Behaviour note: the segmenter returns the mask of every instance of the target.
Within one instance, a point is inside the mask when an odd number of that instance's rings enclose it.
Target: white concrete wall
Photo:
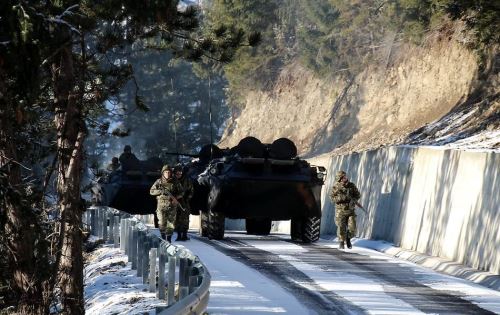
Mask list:
[[[361,191],[361,203],[365,206],[367,213],[357,210],[358,218],[358,237],[385,240],[403,248],[453,260],[474,268],[500,274],[500,153],[471,152],[425,148],[391,147],[351,155],[331,157],[328,162],[323,158],[310,162],[327,167],[328,177],[323,193],[322,235],[336,234],[336,227],[334,223],[334,207],[328,197],[335,174],[338,170],[344,170]]]

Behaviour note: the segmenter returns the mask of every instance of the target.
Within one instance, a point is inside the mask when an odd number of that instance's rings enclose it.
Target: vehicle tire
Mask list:
[[[256,230],[256,221],[255,219],[247,218],[245,221],[246,230],[247,234],[255,234]]]
[[[209,235],[209,214],[206,212],[200,211],[200,235],[203,237],[208,237]]]
[[[221,194],[221,190],[219,186],[215,183],[214,182],[210,189],[208,196],[208,207],[209,209],[213,209],[217,207],[220,199]]]
[[[312,216],[314,217],[301,218],[291,219],[291,237],[292,241],[308,243],[315,242],[319,239],[320,233],[321,217]]]
[[[302,236],[301,238],[302,232],[301,234],[302,228],[302,219],[300,218],[292,218],[291,220],[290,233],[292,241],[297,242],[301,242],[302,240]]]
[[[224,236],[225,224],[225,217],[222,213],[211,211],[210,210],[209,217],[209,236],[208,234],[209,239],[221,240]]]
[[[251,218],[247,219],[246,220],[246,226],[247,234],[262,235],[269,235],[271,230],[272,223],[271,219],[264,218],[254,219],[256,218],[249,219]]]
[[[309,217],[305,219],[304,228],[303,241],[307,243],[315,242],[319,240],[320,234],[321,217],[317,217],[315,216],[313,217]]]

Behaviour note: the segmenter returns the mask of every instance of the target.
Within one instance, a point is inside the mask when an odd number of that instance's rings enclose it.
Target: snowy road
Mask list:
[[[210,241],[191,233],[191,241],[175,244],[185,246],[193,251],[206,264],[212,275],[211,295],[208,310],[209,314],[256,314],[275,313],[298,314],[500,314],[500,293],[460,279],[439,274],[408,262],[390,257],[368,249],[355,247],[351,250],[338,251],[336,242],[323,241],[310,245],[290,243],[284,235],[256,236],[237,232],[227,233],[223,241]]]

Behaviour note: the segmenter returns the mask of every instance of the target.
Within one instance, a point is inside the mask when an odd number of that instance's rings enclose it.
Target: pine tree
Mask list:
[[[198,60],[204,56],[217,60],[229,61],[239,46],[245,44],[245,32],[238,28],[229,28],[214,39],[197,36],[198,20],[197,9],[189,8],[182,12],[177,9],[177,1],[151,1],[145,2],[109,0],[101,2],[87,1],[24,1],[7,0],[1,2],[0,37],[0,90],[2,97],[0,101],[0,177],[2,181],[1,208],[6,210],[3,231],[14,236],[6,240],[12,276],[11,283],[17,303],[17,312],[24,314],[47,314],[55,286],[60,289],[61,312],[67,314],[83,314],[83,277],[81,221],[83,206],[80,195],[80,186],[84,155],[83,146],[88,132],[86,119],[103,110],[103,102],[116,94],[133,75],[133,70],[127,62],[116,64],[107,62],[109,55],[127,45],[158,38],[163,39],[157,49],[170,49],[176,56],[191,60]],[[30,206],[21,175],[24,160],[22,143],[25,127],[42,122],[36,118],[52,116],[55,136],[58,207],[59,216],[54,264],[42,254],[47,251],[39,248],[43,245],[39,217]],[[134,100],[138,108],[146,107],[138,94]]]

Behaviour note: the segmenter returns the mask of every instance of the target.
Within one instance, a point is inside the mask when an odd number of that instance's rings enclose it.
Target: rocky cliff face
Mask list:
[[[338,153],[366,150],[384,145],[408,141],[408,134],[432,122],[440,119],[453,109],[467,101],[479,85],[477,59],[472,52],[461,45],[454,39],[433,39],[424,47],[405,45],[393,47],[390,52],[386,63],[371,66],[352,79],[340,74],[328,80],[320,79],[297,63],[289,66],[283,70],[278,80],[269,91],[250,91],[246,98],[246,106],[237,118],[229,122],[220,144],[222,147],[236,145],[240,139],[246,136],[254,136],[267,144],[280,137],[288,137],[295,142],[302,156],[310,156],[334,151]],[[493,98],[494,106],[493,115],[498,115],[498,96]],[[498,128],[498,118],[493,128]]]

